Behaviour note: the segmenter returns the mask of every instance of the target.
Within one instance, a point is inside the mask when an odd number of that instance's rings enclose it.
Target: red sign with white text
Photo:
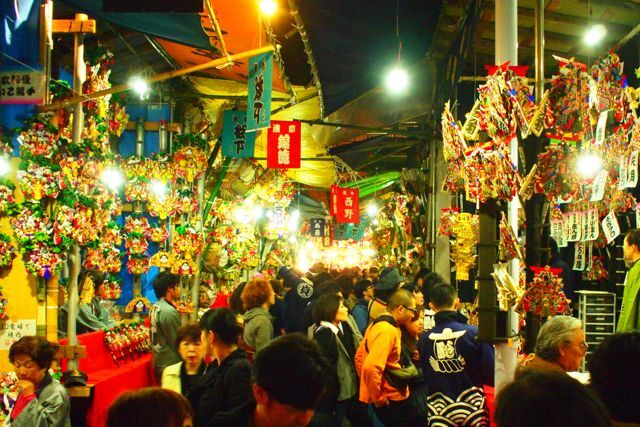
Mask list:
[[[350,188],[341,188],[337,187],[336,221],[338,223],[360,223],[359,212],[359,190]]]
[[[337,191],[339,190],[339,186],[334,184],[330,186],[330,215],[335,216],[337,213]]]
[[[277,169],[300,168],[301,152],[301,122],[297,121],[278,121],[272,120],[267,135],[267,168]]]

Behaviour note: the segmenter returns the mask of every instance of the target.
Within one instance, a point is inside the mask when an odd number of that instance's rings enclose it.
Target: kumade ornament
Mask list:
[[[475,264],[477,256],[474,249],[478,239],[478,216],[467,213],[458,214],[455,222],[452,227],[452,236],[455,236],[455,241],[451,241],[451,257],[456,265],[456,280],[469,280],[469,271]]]
[[[561,314],[564,315],[570,315],[571,311],[569,303],[562,289],[562,280],[559,276],[561,269],[554,269],[549,266],[541,267],[536,267],[532,266],[531,268],[534,273],[534,278],[531,282],[527,283],[525,292],[515,309],[519,313],[523,315],[530,313],[543,317],[547,317]]]
[[[16,256],[16,250],[15,246],[12,242],[11,237],[3,233],[0,233],[0,270],[5,269],[10,269]]]
[[[183,179],[190,183],[194,182],[206,169],[208,160],[205,152],[197,147],[185,146],[176,151],[173,156],[174,171],[175,176]]]
[[[535,177],[535,191],[544,195],[550,201],[554,202],[558,198],[562,198],[566,199],[575,196],[579,189],[577,177],[571,168],[575,158],[575,149],[566,144],[550,145],[546,151],[538,155],[538,160]]]
[[[12,182],[0,180],[0,216],[1,216],[7,213],[15,202],[16,202],[14,194],[15,186]]]

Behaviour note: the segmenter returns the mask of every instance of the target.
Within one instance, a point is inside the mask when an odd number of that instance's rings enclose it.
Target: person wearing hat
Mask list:
[[[400,275],[397,269],[392,267],[386,267],[381,271],[374,288],[374,299],[369,302],[368,309],[370,322],[376,319],[380,314],[386,310],[388,299],[397,290],[404,279],[404,277]]]

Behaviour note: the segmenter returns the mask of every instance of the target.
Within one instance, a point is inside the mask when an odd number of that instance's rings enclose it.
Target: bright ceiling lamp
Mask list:
[[[367,213],[370,217],[374,217],[377,215],[378,211],[378,206],[374,203],[376,202],[371,202],[367,207]]]
[[[276,12],[277,8],[277,4],[275,0],[261,0],[259,4],[260,8],[265,15],[267,16],[271,16]]]
[[[125,182],[125,179],[121,171],[116,168],[112,167],[107,167],[102,171],[100,179],[103,184],[113,192],[118,192]]]
[[[142,77],[138,76],[133,76],[128,80],[128,85],[137,93],[141,100],[149,98],[150,88],[148,84]]]
[[[389,92],[394,95],[401,95],[407,92],[408,86],[409,88],[410,78],[408,72],[403,68],[397,65],[386,75],[385,84]]]
[[[584,43],[590,46],[596,45],[602,41],[606,34],[607,30],[605,26],[601,24],[597,24],[592,26],[591,26],[584,36]]]
[[[577,161],[577,171],[581,176],[585,178],[589,178],[595,176],[603,167],[603,162],[601,158],[597,155],[592,153],[586,153],[579,157]]]
[[[151,186],[151,192],[156,196],[161,198],[166,196],[168,189],[166,183],[163,182],[159,180],[152,180],[151,183],[150,188]]]

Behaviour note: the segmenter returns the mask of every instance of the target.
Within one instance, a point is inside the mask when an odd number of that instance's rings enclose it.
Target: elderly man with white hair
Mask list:
[[[586,353],[588,347],[586,343],[581,321],[575,318],[568,316],[559,315],[549,318],[541,328],[538,334],[535,350],[535,355],[531,358],[527,359],[521,368],[525,370],[530,369],[544,371],[567,372],[578,371],[582,360]]]

